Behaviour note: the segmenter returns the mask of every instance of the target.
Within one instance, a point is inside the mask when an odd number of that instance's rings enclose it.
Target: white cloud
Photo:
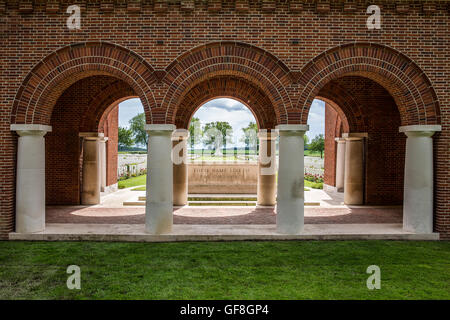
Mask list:
[[[243,135],[242,129],[248,126],[249,122],[256,122],[252,112],[243,104],[236,100],[227,98],[218,98],[205,103],[202,107],[198,109],[194,116],[200,119],[200,122],[204,125],[209,122],[220,121],[228,121],[233,128],[234,138],[238,146],[243,146],[240,140]],[[314,100],[310,109],[308,117],[308,123],[310,130],[306,133],[310,140],[320,134],[324,134],[325,128],[325,103],[320,100]],[[138,114],[144,112],[140,99],[134,98],[125,101],[119,104],[119,126],[124,127],[129,127],[129,120]]]
[[[324,134],[325,130],[325,104],[323,101],[315,99],[313,102],[309,111],[308,120],[307,122],[310,128],[306,134],[310,141],[316,136],[320,134]]]
[[[144,110],[142,105],[140,99],[136,98],[133,98],[120,103],[119,106],[119,126],[128,128],[129,126],[129,120],[130,120],[135,116],[140,113],[144,113]]]
[[[209,101],[200,107],[194,115],[194,117],[199,118],[202,126],[209,122],[222,121],[228,122],[233,127],[233,139],[238,147],[244,145],[239,141],[243,135],[242,129],[248,126],[249,122],[256,122],[256,121],[251,111],[244,105],[238,101],[227,98],[220,98]]]

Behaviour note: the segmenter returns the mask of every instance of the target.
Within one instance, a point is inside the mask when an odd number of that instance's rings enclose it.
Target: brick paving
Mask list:
[[[174,208],[174,224],[276,224],[276,215],[273,209],[269,208],[205,208],[183,207],[185,208]],[[82,207],[48,207],[46,213],[46,223],[81,223],[114,224],[144,224],[145,220],[145,208],[104,208]],[[360,224],[379,223],[402,223],[402,208],[376,208],[368,207],[366,208],[305,208],[305,223],[310,224],[349,224],[356,223]]]

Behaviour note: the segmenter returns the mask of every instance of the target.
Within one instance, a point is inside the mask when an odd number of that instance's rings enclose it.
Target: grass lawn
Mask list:
[[[304,183],[305,187],[308,187],[316,189],[323,189],[323,183],[313,182],[306,180],[304,180]]]
[[[232,242],[172,243],[110,243],[88,242],[22,242],[2,241],[0,245],[0,299],[18,299],[27,298],[38,299],[128,299],[450,299],[450,242],[352,241]],[[67,277],[66,268],[73,264],[81,267],[81,290],[69,290],[66,286]],[[378,265],[381,270],[381,290],[368,290],[366,286],[368,265]]]
[[[305,150],[304,153],[305,156],[317,157],[321,157],[321,153],[316,151]]]
[[[146,175],[140,175],[142,176],[134,177],[129,179],[118,181],[118,188],[121,189],[137,186],[147,185],[146,184]]]

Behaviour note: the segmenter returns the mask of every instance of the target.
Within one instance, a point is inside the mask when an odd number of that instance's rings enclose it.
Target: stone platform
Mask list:
[[[436,233],[428,234],[415,234],[403,231],[401,224],[306,224],[302,234],[294,235],[285,235],[277,233],[275,225],[174,225],[171,234],[153,235],[145,233],[144,224],[67,224],[51,223],[46,225],[46,231],[32,234],[9,233],[9,240],[59,241],[114,241],[137,242],[164,242],[187,241],[219,241],[268,240],[274,241],[279,240],[438,240],[440,235]]]

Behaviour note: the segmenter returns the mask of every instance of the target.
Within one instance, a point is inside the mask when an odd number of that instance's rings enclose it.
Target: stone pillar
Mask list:
[[[172,138],[172,143],[173,151],[172,155],[173,165],[173,205],[178,206],[182,206],[187,205],[188,197],[188,180],[187,147],[187,140],[189,136],[189,131],[184,129],[178,129],[173,132]]]
[[[403,230],[418,233],[433,233],[433,145],[432,136],[437,131],[441,131],[441,126],[437,125],[412,125],[408,126],[400,127],[400,132],[404,132],[407,136],[406,147],[405,167],[404,188],[403,221]]]
[[[344,197],[344,203],[348,205],[362,205],[364,202],[364,137],[346,137],[345,150]]]
[[[337,141],[336,163],[336,190],[339,192],[343,192],[344,190],[345,172],[345,150],[346,146],[344,138],[335,138],[336,143]]]
[[[308,129],[308,125],[279,125],[277,128],[280,136],[279,145],[279,162],[277,192],[277,232],[285,234],[298,234],[302,232],[304,224],[304,144],[303,135]]]
[[[81,205],[94,205],[100,203],[101,175],[100,141],[104,138],[104,133],[93,133],[85,132],[78,135],[83,138],[83,157],[82,180]]]
[[[12,124],[11,130],[16,131],[19,136],[18,140],[17,151],[16,194],[16,232],[21,233],[27,233],[40,232],[45,229],[45,144],[44,135],[52,130],[51,126],[35,124]]]
[[[175,129],[175,126],[170,124],[149,124],[144,127],[148,134],[147,174],[146,191],[146,209],[145,228],[147,233],[154,234],[159,234],[171,232],[173,221],[173,167],[171,159],[172,147],[171,139],[172,133]]]
[[[264,206],[275,206],[276,202],[276,155],[276,135],[275,131],[260,130],[258,134],[259,142],[258,174],[257,195],[257,205]]]
[[[101,187],[101,192],[105,192],[106,191],[107,183],[107,160],[106,143],[108,140],[107,136],[103,138],[99,139],[99,143],[100,163],[100,171],[101,179],[100,177]]]

